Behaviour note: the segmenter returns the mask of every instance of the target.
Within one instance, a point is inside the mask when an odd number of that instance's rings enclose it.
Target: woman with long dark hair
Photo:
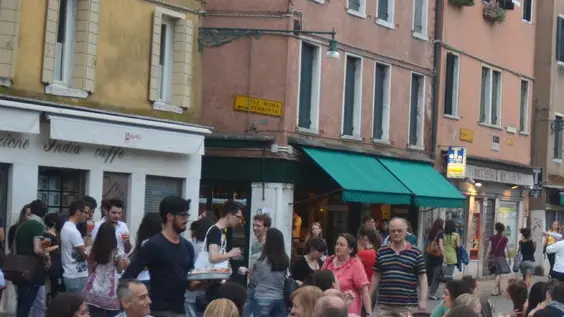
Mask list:
[[[323,255],[327,250],[327,246],[325,240],[320,238],[311,238],[305,243],[304,252],[304,256],[299,256],[293,265],[292,264],[291,272],[293,279],[300,285],[310,276],[316,272],[320,269],[323,263],[321,259]]]
[[[501,285],[501,275],[510,273],[508,256],[509,252],[509,247],[508,238],[503,234],[505,230],[505,225],[499,222],[495,224],[495,229],[496,233],[490,239],[488,249],[486,253],[488,256],[488,265],[491,272],[495,277],[494,285],[494,289],[491,295],[494,296],[498,296],[502,294]]]
[[[47,302],[57,296],[58,292],[65,292],[62,274],[63,272],[61,254],[59,248],[60,242],[59,233],[56,229],[58,225],[60,217],[57,213],[48,213],[45,217],[45,223],[48,229],[44,235],[44,239],[49,242],[49,246],[45,250],[51,256],[51,265],[48,270],[47,273],[50,283],[50,292],[47,297]]]
[[[458,261],[458,249],[461,245],[460,235],[456,231],[456,223],[452,220],[447,220],[445,223],[443,243],[444,251],[444,260],[446,265],[444,275],[447,280],[452,280],[453,278],[454,271]]]
[[[438,217],[434,222],[429,233],[428,234],[425,243],[425,249],[427,269],[427,277],[429,288],[429,298],[435,300],[439,299],[437,298],[436,293],[438,289],[444,257],[444,220]]]
[[[358,245],[357,247],[358,251],[357,256],[361,261],[364,267],[368,280],[371,281],[373,273],[373,266],[376,260],[376,254],[377,250],[381,247],[382,242],[380,236],[376,230],[373,225],[364,225],[358,230],[357,237]]]
[[[113,317],[119,313],[120,305],[117,296],[118,273],[127,267],[129,261],[117,246],[117,240],[114,225],[110,222],[105,222],[100,227],[93,244],[88,257],[88,263],[89,275],[87,283],[83,291],[85,298],[85,302],[89,305],[89,309],[92,316],[97,317]]]
[[[144,243],[154,236],[162,231],[162,220],[160,214],[156,212],[150,212],[144,216],[137,232],[137,236],[135,248],[133,254],[134,257],[139,253]],[[150,276],[147,268],[138,275],[137,279],[143,283],[148,287],[150,286]]]
[[[281,231],[275,228],[269,228],[266,234],[266,238],[261,255],[249,270],[251,282],[255,285],[254,296],[255,301],[253,309],[253,317],[288,317],[288,310],[284,298],[284,282],[289,268],[290,260],[286,252],[284,242],[284,237]]]
[[[11,250],[17,229],[21,223],[28,219],[31,215],[31,212],[29,204],[24,206],[21,210],[19,215],[18,222],[10,227],[8,231],[8,244],[9,250]]]

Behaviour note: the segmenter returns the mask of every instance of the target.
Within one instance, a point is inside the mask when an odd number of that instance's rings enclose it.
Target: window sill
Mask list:
[[[413,31],[412,36],[415,38],[420,40],[427,41],[429,40],[429,37],[426,35],[421,33],[415,32],[414,33]]]
[[[314,2],[319,4],[323,4],[321,5],[325,4],[325,0],[311,0]]]
[[[318,135],[319,133],[317,129],[315,129],[300,127],[299,126],[295,128],[297,132],[305,134]]]
[[[347,9],[347,13],[353,16],[361,18],[366,19],[366,13],[361,12],[350,9]]]
[[[560,68],[564,68],[564,61],[561,61],[557,60],[556,63],[556,65]]]
[[[376,24],[377,24],[386,28],[393,30],[395,29],[395,25],[394,25],[393,21],[388,21],[376,18]]]
[[[553,158],[552,160],[554,163],[561,164],[562,163],[562,159]]]
[[[532,25],[532,20],[530,21],[523,19],[522,18],[522,22],[524,22],[524,23]]]
[[[372,139],[372,143],[386,145],[390,145],[390,141],[386,139]]]
[[[171,112],[181,114],[183,114],[185,109],[181,107],[172,105],[164,101],[160,101],[158,100],[154,102],[153,103],[153,109],[155,110],[167,112]]]
[[[339,137],[342,139],[354,141],[363,141],[361,137],[359,136],[342,135]]]
[[[10,78],[4,77],[0,77],[0,86],[9,87],[13,86],[12,85],[12,80]]]
[[[504,128],[502,126],[490,124],[489,123],[479,122],[478,124],[485,127],[499,130],[504,130]]]
[[[526,136],[530,136],[530,133],[525,131],[521,131],[520,130],[519,135]]]
[[[462,119],[458,116],[457,115],[443,114],[442,116],[447,119],[454,120],[459,120]]]
[[[88,92],[80,89],[70,88],[67,86],[62,84],[54,83],[56,84],[51,84],[45,87],[45,93],[47,94],[64,97],[76,98],[85,99],[89,96]]]
[[[423,151],[425,150],[423,146],[419,145],[408,145],[408,149],[414,150]]]

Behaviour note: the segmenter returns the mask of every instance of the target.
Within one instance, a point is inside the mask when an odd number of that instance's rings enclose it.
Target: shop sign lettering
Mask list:
[[[68,142],[56,140],[50,140],[43,145],[42,149],[44,152],[51,153],[69,155],[74,155],[78,156],[83,154],[85,148],[81,144],[73,142]],[[120,147],[102,147],[104,146],[94,148],[94,157],[101,160],[105,163],[112,164],[116,159],[120,160],[125,156],[126,150]],[[0,148],[14,149],[19,150],[28,150],[32,141],[28,138],[23,138],[15,137],[9,134],[4,136],[0,136]]]

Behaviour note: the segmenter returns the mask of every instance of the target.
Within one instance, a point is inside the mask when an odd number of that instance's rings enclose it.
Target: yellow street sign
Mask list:
[[[282,102],[270,100],[255,98],[250,97],[250,101],[248,96],[236,96],[234,106],[235,111],[243,111],[245,112],[249,111],[249,105],[250,107],[250,112],[260,114],[271,116],[275,116],[279,117],[282,116]]]

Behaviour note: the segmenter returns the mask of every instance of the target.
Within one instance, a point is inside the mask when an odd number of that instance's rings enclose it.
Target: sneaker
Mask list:
[[[431,300],[439,300],[439,298],[438,297],[434,295],[430,295],[429,298]]]

